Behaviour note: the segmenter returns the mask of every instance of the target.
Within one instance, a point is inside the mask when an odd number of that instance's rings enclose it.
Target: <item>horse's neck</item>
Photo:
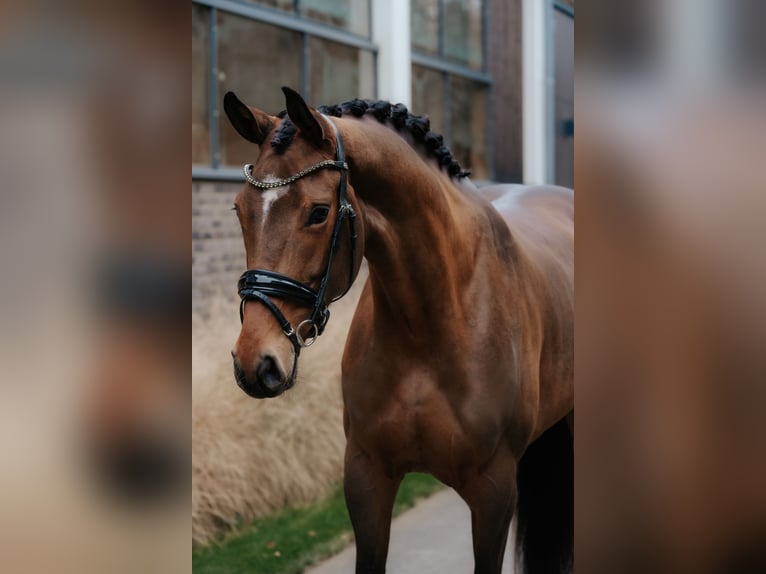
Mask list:
[[[481,252],[491,249],[481,205],[471,196],[473,192],[460,189],[434,167],[424,164],[413,149],[395,133],[380,125],[367,126],[372,133],[352,136],[349,146],[353,184],[364,210],[365,224],[365,254],[369,264],[375,305],[383,308],[381,314],[391,320],[403,322],[411,333],[428,326],[437,327],[442,321],[453,320],[463,307],[465,289],[478,278],[475,259]]]

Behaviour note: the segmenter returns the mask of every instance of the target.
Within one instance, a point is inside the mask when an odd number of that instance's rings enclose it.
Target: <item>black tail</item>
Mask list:
[[[559,574],[573,570],[574,500],[574,464],[573,441],[566,419],[562,419],[528,447],[519,464],[518,471],[518,502],[516,532],[517,563],[524,566],[522,570],[525,574]]]

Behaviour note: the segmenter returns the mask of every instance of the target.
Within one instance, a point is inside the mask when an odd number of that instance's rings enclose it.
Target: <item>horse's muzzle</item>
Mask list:
[[[250,374],[241,368],[236,356],[233,357],[235,379],[239,387],[248,395],[254,398],[267,398],[276,397],[292,386],[292,382],[280,368],[275,358],[266,354],[259,362]]]

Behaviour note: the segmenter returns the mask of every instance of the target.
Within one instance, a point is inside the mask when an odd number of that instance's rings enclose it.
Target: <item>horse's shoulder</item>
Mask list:
[[[574,194],[573,190],[557,186],[540,185],[534,186],[514,184],[488,186],[480,189],[480,193],[500,212],[504,214],[527,211],[544,211],[568,214],[573,218],[574,200]]]
[[[568,236],[573,232],[574,214],[574,193],[570,189],[554,186],[532,186],[510,185],[506,186],[494,186],[482,192],[493,198],[490,204],[501,216],[517,236],[528,234],[532,237],[547,236],[551,238]]]
[[[573,191],[562,187],[545,186],[503,185],[482,188],[481,193],[486,197],[510,231],[518,256],[549,277],[567,275],[571,273],[573,257],[574,211]]]

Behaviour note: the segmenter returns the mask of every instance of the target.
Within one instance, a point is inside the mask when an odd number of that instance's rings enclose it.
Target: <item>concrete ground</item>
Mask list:
[[[387,574],[468,574],[473,572],[474,563],[472,552],[470,513],[466,505],[452,489],[444,489],[393,520],[387,567]],[[305,574],[354,574],[355,549],[353,544],[339,554],[316,566],[306,570]],[[512,551],[509,544],[507,548],[502,573],[513,574]]]

